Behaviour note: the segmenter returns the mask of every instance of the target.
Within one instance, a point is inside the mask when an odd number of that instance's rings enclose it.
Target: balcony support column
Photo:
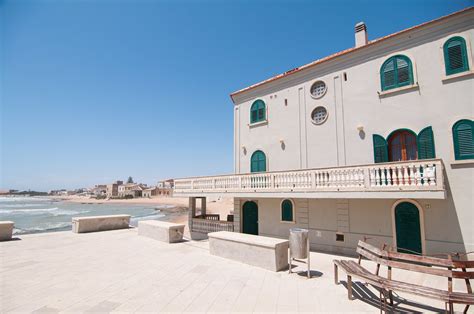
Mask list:
[[[194,218],[196,215],[196,198],[194,197],[189,197],[189,205],[188,220],[188,224],[190,232],[192,229],[193,216]]]

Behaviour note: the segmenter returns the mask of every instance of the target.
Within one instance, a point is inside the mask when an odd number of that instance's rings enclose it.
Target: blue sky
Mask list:
[[[153,183],[162,178],[231,173],[233,169],[233,109],[229,93],[272,76],[352,46],[354,42],[353,25],[362,20],[366,22],[370,40],[450,13],[472,5],[472,1],[245,1],[98,1],[46,1],[0,0],[0,110],[1,120],[0,188],[32,189],[41,190],[83,187],[133,176],[138,182]]]

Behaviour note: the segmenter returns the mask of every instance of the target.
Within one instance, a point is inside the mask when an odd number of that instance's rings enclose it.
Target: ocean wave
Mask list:
[[[51,201],[53,200],[49,198],[37,197],[32,197],[14,196],[0,196],[0,202],[16,202],[33,201],[31,200],[43,202],[44,201]]]
[[[165,217],[165,215],[163,214],[145,214],[147,215],[143,215],[135,216],[131,217],[131,221],[134,222],[141,221],[139,220],[151,219],[155,219],[163,217]]]
[[[43,224],[39,226],[30,227],[18,228],[14,228],[13,233],[14,235],[25,234],[36,233],[52,231],[57,231],[68,228],[72,225],[71,222],[60,222],[56,223],[51,223]]]
[[[68,215],[75,215],[90,212],[88,211],[80,211],[82,212],[72,210],[64,209],[59,209],[58,207],[55,207],[51,208],[37,208],[25,209],[27,208],[19,209],[0,209],[0,215],[5,214],[12,215],[30,215],[47,214],[55,216]]]

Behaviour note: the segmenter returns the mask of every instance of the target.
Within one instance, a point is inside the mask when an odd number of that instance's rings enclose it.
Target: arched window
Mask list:
[[[374,163],[394,161],[400,161],[420,159],[431,159],[436,157],[434,137],[432,127],[428,126],[420,131],[417,136],[413,131],[406,129],[400,129],[392,132],[386,140],[383,136],[377,134],[373,134]]]
[[[258,150],[253,153],[251,157],[251,172],[262,172],[266,171],[266,157],[264,153],[262,151]]]
[[[250,120],[251,123],[254,123],[267,120],[266,119],[266,106],[263,100],[256,100],[252,105],[251,107]]]
[[[286,199],[282,201],[281,206],[281,221],[293,222],[293,204],[291,200],[287,199]]]
[[[462,72],[469,70],[469,66],[468,62],[466,44],[464,38],[457,36],[451,38],[447,40],[443,47],[444,56],[446,72],[446,75],[456,74]]]
[[[401,55],[397,55],[392,57],[385,61],[380,70],[381,82],[382,89],[383,91],[395,88],[414,84],[413,83],[413,75],[412,64],[409,58],[405,56]]]
[[[393,132],[388,138],[388,153],[389,161],[401,161],[414,160],[418,159],[417,144],[417,138],[415,133],[409,130],[403,129]]]
[[[455,158],[457,160],[470,159],[474,159],[474,122],[471,120],[464,119],[460,120],[454,124],[452,129],[454,146]]]

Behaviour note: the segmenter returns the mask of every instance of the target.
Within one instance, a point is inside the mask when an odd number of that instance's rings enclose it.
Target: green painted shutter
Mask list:
[[[453,127],[453,136],[455,155],[455,160],[470,159],[474,159],[474,122],[470,120],[459,120]]]
[[[251,109],[251,115],[250,122],[253,123],[259,122],[265,120],[266,110],[265,111],[266,106],[264,102],[261,100],[257,100],[252,104]]]
[[[457,36],[450,39],[446,42],[443,48],[445,61],[446,75],[449,75],[462,72],[469,70],[466,45],[465,40],[461,37]]]
[[[281,205],[281,220],[284,221],[293,221],[293,205],[291,201],[289,200],[284,200]]]
[[[417,137],[418,159],[428,159],[435,158],[435,153],[434,138],[432,128],[431,126],[425,128],[421,130]]]
[[[257,151],[253,153],[251,157],[251,172],[265,172],[266,170],[266,158],[265,154],[261,151]]]
[[[396,236],[397,238],[397,251],[399,252],[413,254],[422,254],[421,231],[419,212],[417,207],[413,204],[408,202],[402,202],[396,206],[395,211]]]
[[[388,162],[388,151],[387,142],[382,136],[375,134],[374,133],[373,137],[374,161],[375,163]]]
[[[395,68],[394,61],[393,59],[389,59],[389,61],[388,61],[383,65],[381,73],[381,78],[382,90],[390,89],[390,88],[394,87],[396,82],[395,77]]]
[[[395,88],[409,85],[413,84],[413,73],[411,60],[408,57],[401,55],[390,57],[383,65],[380,72],[382,89],[383,91]]]

